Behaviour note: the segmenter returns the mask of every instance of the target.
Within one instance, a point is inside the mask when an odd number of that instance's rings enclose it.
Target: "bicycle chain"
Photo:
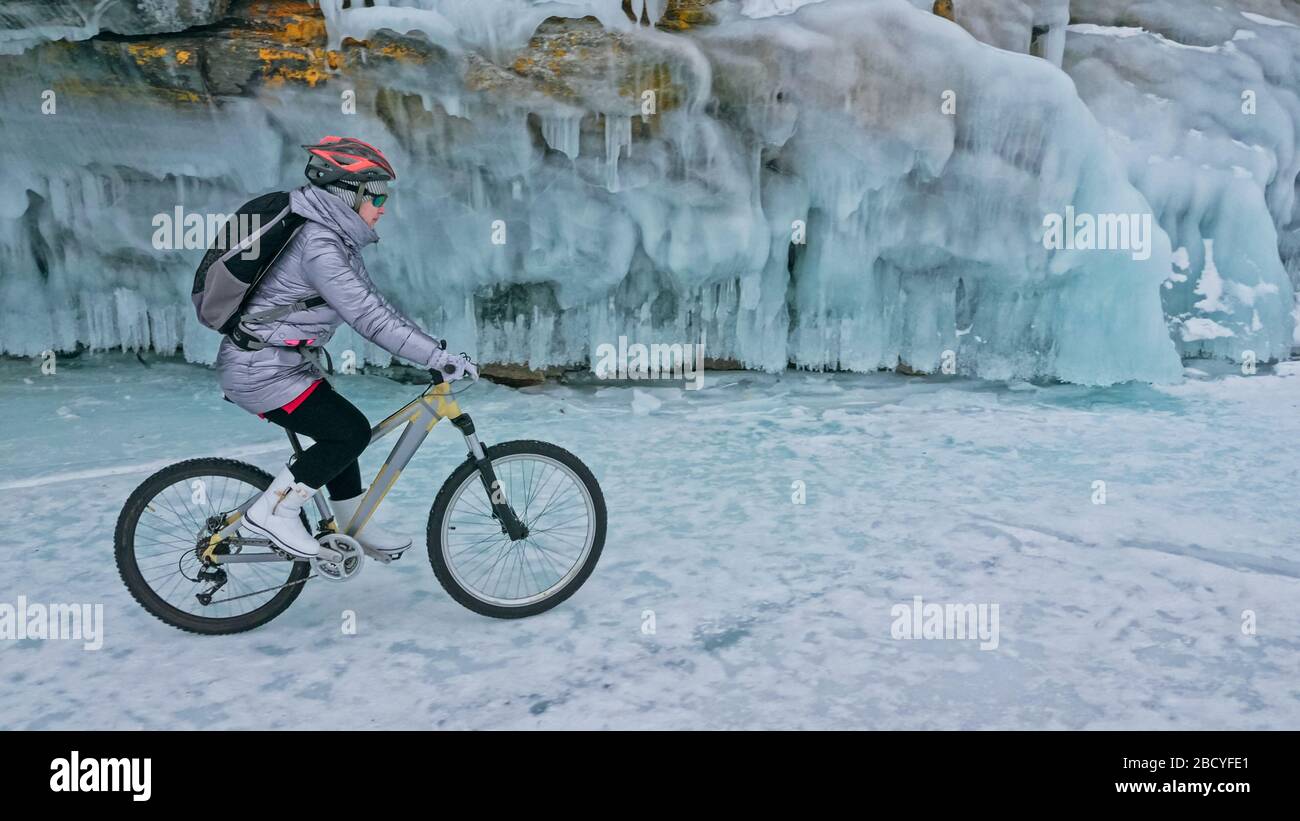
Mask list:
[[[311,579],[317,576],[313,574],[295,582],[289,582],[282,585],[271,587],[241,595],[219,600],[210,600],[207,606],[220,603],[226,603],[252,596],[259,595],[266,592],[283,589],[293,585],[302,584]]]

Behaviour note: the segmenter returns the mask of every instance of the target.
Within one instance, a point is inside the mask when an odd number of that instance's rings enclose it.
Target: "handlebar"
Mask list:
[[[456,367],[450,364],[446,364],[439,368],[429,369],[432,379],[432,384],[437,385],[446,381],[445,377],[455,373]],[[439,339],[439,349],[446,350],[447,343],[445,339]]]
[[[437,385],[445,381],[445,376],[455,373],[456,369],[454,365],[443,365],[441,369],[435,368],[428,370],[432,377],[432,384]]]
[[[444,377],[444,373],[449,375],[454,372],[454,367],[450,370],[446,370],[447,366],[443,366],[443,370],[435,369],[429,369],[432,379],[431,384],[436,385],[440,384],[445,381]],[[446,350],[447,340],[444,338],[438,340],[438,345],[441,350]]]

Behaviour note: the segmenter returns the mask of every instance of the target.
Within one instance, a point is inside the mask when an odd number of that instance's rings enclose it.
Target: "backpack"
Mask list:
[[[258,197],[242,205],[232,218],[228,219],[206,252],[196,272],[191,296],[199,322],[206,327],[228,335],[235,331],[241,320],[243,308],[261,280],[270,269],[307,219],[291,211],[289,192],[272,192]],[[268,312],[288,314],[301,306],[296,304]],[[324,300],[316,297],[302,307],[324,304]],[[272,318],[259,313],[258,319]]]

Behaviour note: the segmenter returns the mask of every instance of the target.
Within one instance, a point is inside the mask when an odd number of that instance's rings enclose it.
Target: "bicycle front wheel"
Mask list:
[[[454,599],[475,613],[498,618],[522,618],[549,610],[572,596],[593,572],[605,542],[606,508],[601,489],[588,468],[574,455],[554,444],[523,439],[486,448],[503,497],[530,532],[526,538],[512,542],[495,515],[473,460],[463,462],[443,485],[432,508],[427,531],[430,561],[437,579]]]

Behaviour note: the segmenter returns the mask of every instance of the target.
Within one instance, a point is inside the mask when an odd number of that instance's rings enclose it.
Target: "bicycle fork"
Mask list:
[[[477,438],[472,420],[468,414],[462,413],[450,420],[465,438],[469,456],[474,462],[495,516],[501,524],[504,531],[513,542],[526,538],[529,534],[528,528],[519,519],[505,498],[485,450]]]

